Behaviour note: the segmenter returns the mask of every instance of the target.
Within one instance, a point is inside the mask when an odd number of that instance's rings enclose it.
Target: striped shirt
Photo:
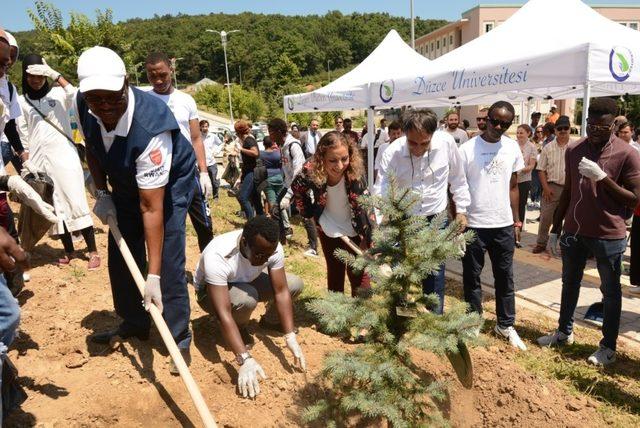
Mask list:
[[[555,139],[542,149],[536,170],[546,172],[547,183],[555,183],[560,185],[564,185],[565,177],[565,153],[568,142],[560,147]]]

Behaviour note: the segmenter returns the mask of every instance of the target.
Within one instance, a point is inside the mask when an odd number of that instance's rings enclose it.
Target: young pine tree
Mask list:
[[[327,356],[320,377],[325,397],[305,409],[303,416],[306,422],[319,421],[335,426],[385,421],[395,427],[407,427],[430,423],[445,423],[433,401],[444,397],[443,385],[419,377],[422,370],[413,363],[410,349],[415,348],[448,356],[462,380],[471,375],[466,344],[475,344],[482,320],[479,315],[467,312],[466,303],[452,304],[442,316],[432,312],[438,303],[436,295],[425,296],[422,291],[421,280],[435,272],[445,260],[461,256],[464,244],[473,238],[470,233],[459,234],[459,225],[455,223],[446,226],[446,217],[441,215],[428,222],[425,217],[412,215],[412,209],[419,199],[410,190],[398,189],[393,179],[388,194],[384,197],[369,197],[363,202],[370,208],[377,208],[384,217],[383,223],[373,234],[374,247],[356,257],[342,250],[337,255],[356,270],[365,271],[371,276],[373,285],[369,295],[352,298],[340,293],[328,293],[326,297],[310,302],[307,307],[318,319],[321,326],[329,334],[352,336],[359,333],[365,342],[351,351],[336,351]]]

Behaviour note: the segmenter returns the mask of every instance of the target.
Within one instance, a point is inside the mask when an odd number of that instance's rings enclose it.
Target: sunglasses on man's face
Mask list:
[[[589,123],[587,123],[587,127],[593,132],[610,132],[612,128],[612,125],[597,125]]]
[[[493,125],[491,126],[496,127],[500,126],[501,129],[504,130],[508,129],[512,124],[512,121],[505,122],[498,119],[490,118],[488,118],[488,121]]]
[[[562,132],[565,131],[569,131],[570,128],[567,126],[566,126],[555,127],[556,131]]]

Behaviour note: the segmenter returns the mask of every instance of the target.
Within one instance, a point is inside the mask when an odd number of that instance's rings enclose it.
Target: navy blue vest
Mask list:
[[[97,119],[91,114],[82,93],[78,92],[77,98],[78,116],[83,132],[87,149],[98,162],[102,170],[107,174],[115,199],[129,199],[138,200],[139,192],[136,180],[136,160],[146,148],[153,137],[165,131],[171,131],[173,145],[172,160],[169,181],[165,188],[165,200],[175,200],[191,191],[195,186],[195,154],[191,144],[181,133],[173,114],[166,104],[159,99],[132,86],[135,102],[133,118],[127,137],[116,136],[110,150],[106,153]]]

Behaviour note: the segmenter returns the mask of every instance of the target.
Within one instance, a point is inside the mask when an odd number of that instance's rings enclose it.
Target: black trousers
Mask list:
[[[505,328],[513,325],[515,321],[515,296],[513,276],[513,257],[515,246],[514,229],[511,225],[506,227],[485,229],[477,228],[468,228],[476,233],[476,239],[468,245],[462,260],[463,266],[463,284],[465,301],[469,304],[472,311],[482,314],[482,293],[480,277],[485,263],[485,252],[489,253],[493,271],[496,303],[496,311],[499,326]]]
[[[213,226],[209,206],[201,190],[199,180],[197,180],[196,188],[193,193],[193,197],[188,208],[188,214],[197,235],[200,252],[202,252],[204,249],[213,238]]]
[[[519,194],[519,218],[520,222],[524,223],[526,211],[527,203],[528,196],[531,188],[531,181],[526,181],[518,184]]]

